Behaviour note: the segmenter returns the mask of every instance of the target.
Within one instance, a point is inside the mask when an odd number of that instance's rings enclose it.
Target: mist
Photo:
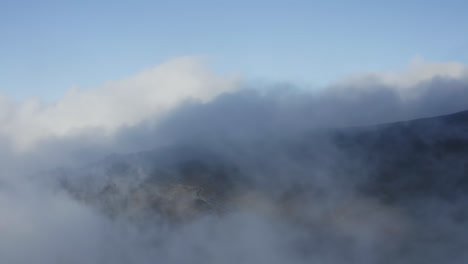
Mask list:
[[[467,239],[466,180],[468,166],[466,162],[468,118],[466,112],[455,116],[431,118],[468,110],[468,67],[458,63],[438,63],[419,61],[400,73],[365,73],[340,80],[320,89],[310,90],[290,84],[268,84],[257,87],[235,75],[222,75],[212,72],[197,58],[186,57],[170,61],[126,79],[87,89],[71,90],[58,102],[48,103],[35,99],[17,103],[5,95],[0,98],[0,232],[0,263],[345,263],[465,263]]]

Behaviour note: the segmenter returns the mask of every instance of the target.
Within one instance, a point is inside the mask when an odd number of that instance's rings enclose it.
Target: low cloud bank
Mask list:
[[[0,262],[11,263],[288,263],[441,263],[464,263],[466,256],[463,249],[466,244],[465,198],[451,200],[434,195],[418,195],[412,200],[387,200],[364,189],[367,177],[386,164],[384,159],[406,153],[426,153],[424,148],[447,149],[427,128],[438,130],[439,123],[415,130],[398,129],[397,135],[371,127],[369,135],[390,135],[396,146],[378,145],[377,150],[392,149],[403,144],[413,132],[423,137],[420,142],[389,156],[369,155],[365,137],[335,134],[336,128],[354,131],[352,127],[441,115],[468,109],[468,66],[456,63],[415,62],[403,73],[366,73],[337,82],[320,91],[303,91],[291,85],[258,90],[234,77],[215,75],[193,58],[179,58],[129,78],[86,90],[71,90],[60,100],[52,104],[31,100],[16,103],[5,96],[0,97],[0,209],[3,216],[0,220]],[[420,158],[436,164],[427,173],[463,174],[462,162],[457,155],[438,156],[431,152]],[[460,131],[448,126],[443,136],[460,135]],[[397,183],[404,187],[413,182]],[[399,163],[405,173],[404,160]]]

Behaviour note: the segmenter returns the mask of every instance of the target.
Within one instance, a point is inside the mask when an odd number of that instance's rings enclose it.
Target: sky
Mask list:
[[[468,63],[468,35],[463,33],[468,22],[468,2],[455,0],[439,1],[426,0],[392,1],[294,1],[255,0],[223,1],[53,1],[1,0],[0,8],[0,93],[18,100],[33,97],[48,101],[59,100],[71,87],[91,88],[113,80],[119,80],[135,74],[171,59],[183,56],[202,56],[214,71],[220,73],[239,72],[245,79],[275,82],[289,82],[312,87],[318,87],[353,73],[373,71],[403,70],[414,58],[423,58],[428,61]]]

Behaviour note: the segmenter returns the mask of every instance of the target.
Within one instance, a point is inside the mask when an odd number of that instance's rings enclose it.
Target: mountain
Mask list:
[[[439,117],[381,125],[338,132],[335,136],[335,141],[338,146],[356,159],[360,159],[362,163],[370,165],[366,168],[371,170],[362,187],[367,194],[377,196],[387,201],[402,201],[416,197],[429,196],[434,196],[445,199],[455,199],[468,193],[468,111]]]
[[[107,214],[114,217],[121,215],[130,216],[152,213],[168,217],[172,221],[191,219],[202,212],[218,213],[238,207],[238,201],[245,199],[271,200],[276,204],[299,200],[304,196],[329,197],[331,193],[350,192],[375,199],[382,203],[406,206],[421,199],[455,200],[465,197],[468,191],[468,110],[457,114],[380,125],[335,129],[325,129],[273,140],[265,136],[264,141],[220,148],[207,145],[177,145],[133,154],[113,155],[87,168],[58,170],[54,173],[60,180],[61,185],[79,200],[97,207]]]

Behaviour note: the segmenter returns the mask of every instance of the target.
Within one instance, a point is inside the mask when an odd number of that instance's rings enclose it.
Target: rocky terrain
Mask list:
[[[277,201],[291,199],[304,193],[324,194],[329,186],[324,181],[333,182],[333,188],[356,191],[361,195],[374,198],[384,203],[407,203],[411,200],[427,197],[435,197],[447,200],[455,200],[466,195],[468,190],[468,111],[445,116],[373,126],[313,131],[300,137],[283,139],[283,143],[263,142],[263,149],[227,149],[222,151],[242,152],[257,151],[262,155],[266,148],[270,156],[254,156],[260,160],[259,164],[242,164],[240,157],[230,160],[230,153],[220,153],[206,146],[175,146],[133,154],[114,155],[87,168],[71,170],[60,170],[56,172],[62,183],[77,199],[98,206],[112,215],[127,214],[143,211],[154,211],[170,217],[181,218],[203,212],[220,212],[232,205],[232,200],[244,195],[267,196]],[[279,156],[288,159],[296,166],[309,171],[295,175],[284,175],[274,172],[268,176]],[[283,178],[289,179],[287,183],[280,185]],[[326,175],[327,179],[318,179],[320,174]],[[267,164],[269,158],[273,164]]]

